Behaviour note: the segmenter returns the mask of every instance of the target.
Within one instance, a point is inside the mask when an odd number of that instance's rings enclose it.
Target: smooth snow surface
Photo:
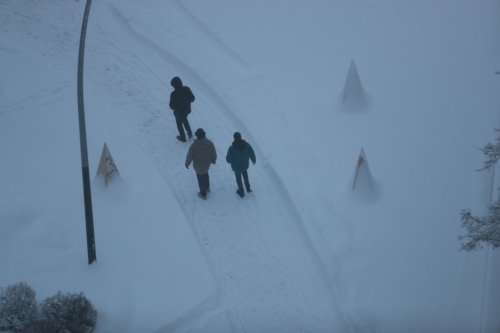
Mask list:
[[[191,332],[500,332],[500,253],[487,248],[475,253],[459,252],[460,209],[470,207],[475,215],[484,214],[500,183],[493,172],[475,172],[482,164],[482,153],[477,149],[495,138],[494,128],[500,125],[499,109],[500,69],[500,1],[386,1],[237,1],[93,0],[86,39],[84,82],[86,119],[98,263],[88,266],[79,143],[76,88],[78,47],[85,0],[15,0],[0,3],[0,286],[25,281],[37,292],[38,302],[58,292],[85,292],[100,313],[96,333]],[[199,199],[195,173],[183,167],[189,143],[179,143],[174,118],[168,104],[173,76],[179,76],[196,96],[189,119],[192,129],[203,128],[216,147],[219,160],[210,169],[211,190],[206,201]],[[253,192],[238,198],[234,174],[224,158],[237,130],[254,148],[258,161],[248,169]],[[95,176],[104,143],[108,146],[120,175],[107,185]],[[359,93],[350,106],[341,98],[348,82],[355,82]],[[361,147],[365,162],[357,169]]]

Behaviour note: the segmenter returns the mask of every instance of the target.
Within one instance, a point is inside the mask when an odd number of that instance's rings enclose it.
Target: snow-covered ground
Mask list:
[[[96,333],[193,332],[500,332],[500,254],[487,248],[475,253],[459,252],[460,209],[469,207],[477,215],[484,214],[500,183],[494,172],[474,172],[482,165],[482,153],[477,149],[495,138],[493,128],[500,126],[499,71],[500,2],[483,0],[389,1],[235,1],[95,0],[91,8],[85,54],[85,107],[91,178],[95,175],[103,145],[106,141],[122,178],[106,187],[95,179],[92,184],[97,263],[87,266],[87,257],[76,96],[76,71],[81,22],[86,1],[21,0],[0,2],[0,286],[25,281],[36,290],[39,301],[58,292],[85,292],[100,313]],[[168,105],[171,77],[178,75],[197,97],[189,119],[193,129],[203,127],[217,148],[218,162],[210,168],[211,191],[206,202],[198,198],[195,172],[183,166],[189,143],[177,142],[175,121]],[[257,163],[248,170],[253,192],[239,199],[233,173],[224,158],[237,130],[256,150]],[[367,103],[363,106],[347,107],[342,95],[351,61],[355,61]],[[366,158],[358,178],[354,176],[362,147]]]

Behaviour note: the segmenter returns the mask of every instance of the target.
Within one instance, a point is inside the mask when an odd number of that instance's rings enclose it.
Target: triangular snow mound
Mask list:
[[[374,180],[369,167],[363,147],[362,148],[356,165],[356,169],[354,175],[352,183],[352,191],[369,191],[373,190],[374,186]]]
[[[357,161],[355,171],[352,179],[350,185],[350,190],[352,198],[356,200],[355,201],[363,203],[372,203],[376,201],[380,198],[381,192],[381,186],[377,180],[373,178],[372,174],[369,167],[367,159],[363,148],[361,151]]]
[[[355,62],[352,59],[345,83],[342,94],[342,101],[360,102],[365,100],[365,94],[358,72]]]
[[[97,176],[101,175],[104,180],[106,186],[110,180],[116,177],[120,178],[118,170],[105,142],[104,145],[101,156],[96,175]]]

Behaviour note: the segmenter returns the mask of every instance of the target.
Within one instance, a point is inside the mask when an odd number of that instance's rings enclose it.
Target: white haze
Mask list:
[[[76,92],[77,56],[85,1],[0,1],[0,287],[25,280],[37,293],[38,302],[58,292],[84,292],[100,313],[95,333],[192,332],[500,332],[500,259],[498,251],[461,252],[457,235],[464,235],[459,216],[461,208],[471,208],[475,215],[486,214],[486,206],[497,197],[498,178],[491,172],[476,173],[484,158],[478,148],[495,139],[494,127],[499,125],[500,63],[500,2],[483,0],[389,1],[234,1],[96,0],[92,3],[86,40],[84,81],[86,120],[98,262],[88,266],[87,259]],[[176,141],[177,130],[168,102],[173,77],[178,75],[197,97],[189,120],[194,130],[202,126],[217,148],[218,160],[210,169],[211,190],[206,202],[199,199],[195,173],[183,166],[189,144]],[[238,198],[234,175],[224,158],[236,130],[254,147],[258,162],[248,170],[254,193]],[[122,178],[106,186],[94,179],[104,142],[109,148]],[[342,99],[351,60],[356,64],[363,100],[350,104]],[[356,172],[361,148],[365,156],[358,178]]]

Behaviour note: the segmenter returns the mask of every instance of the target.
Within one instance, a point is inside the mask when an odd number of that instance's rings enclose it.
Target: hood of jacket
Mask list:
[[[244,149],[246,145],[246,141],[242,139],[238,140],[233,141],[232,146],[233,146],[237,149],[242,150]]]
[[[179,77],[175,77],[171,80],[171,84],[173,88],[174,86],[174,89],[178,89],[182,87],[183,85],[181,79]]]

